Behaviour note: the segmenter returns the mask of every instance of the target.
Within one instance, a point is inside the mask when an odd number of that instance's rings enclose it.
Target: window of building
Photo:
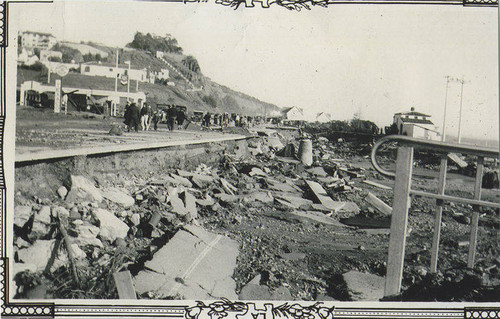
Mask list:
[[[90,72],[90,67],[88,66],[85,67],[85,72]]]

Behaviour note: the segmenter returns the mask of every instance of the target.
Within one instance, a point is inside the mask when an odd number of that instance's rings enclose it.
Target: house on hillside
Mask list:
[[[169,78],[169,70],[166,68],[162,68],[159,72],[155,72],[154,74],[156,79],[159,80],[168,80]]]
[[[324,123],[326,123],[332,121],[332,118],[330,114],[329,113],[321,112],[319,114],[318,112],[315,118],[315,122]]]
[[[306,120],[303,109],[295,106],[292,107],[281,109],[281,112],[283,120],[288,121],[304,121]]]
[[[414,107],[411,107],[410,112],[405,112],[395,113],[393,119],[393,124],[395,124],[398,130],[398,134],[407,136],[412,137],[428,139],[433,140],[437,140],[439,136],[439,132],[436,129],[434,123],[430,119],[431,115],[423,114],[425,113],[416,112]]]
[[[50,49],[57,43],[57,39],[53,35],[49,33],[38,32],[26,31],[22,31],[17,35],[19,35],[20,43],[21,48],[29,49],[31,50],[36,48],[46,50]]]
[[[95,62],[88,62],[81,65],[80,73],[85,75],[92,76],[102,76],[110,78],[121,78],[125,75],[129,75],[130,70],[130,80],[142,82],[149,82],[148,75],[148,71],[146,68],[140,69],[129,68],[128,64],[121,64],[116,67],[116,64]]]

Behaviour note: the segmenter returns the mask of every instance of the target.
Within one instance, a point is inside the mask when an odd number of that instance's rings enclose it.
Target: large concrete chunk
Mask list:
[[[358,272],[359,271],[351,271],[343,274],[343,278],[347,286],[349,297],[354,301],[377,301],[384,296],[384,278],[376,275]]]
[[[135,287],[139,294],[149,292],[158,298],[173,297],[188,299],[217,299],[224,297],[231,299],[237,299],[235,292],[236,285],[232,277],[236,265],[236,261],[239,251],[239,246],[237,242],[227,237],[209,232],[197,226],[191,225],[180,231],[162,248],[154,255],[153,259],[145,264],[146,270],[139,273],[135,278]]]
[[[95,187],[93,183],[84,177],[79,175],[71,175],[71,189],[66,197],[66,201],[73,202],[92,201],[101,202],[103,199],[101,192],[98,188]]]
[[[100,224],[100,228],[99,235],[104,239],[108,240],[112,242],[118,238],[122,238],[126,237],[129,230],[129,227],[112,213],[104,209],[99,208],[93,211],[94,216],[99,220]]]
[[[36,271],[44,271],[48,264],[54,251],[56,240],[37,240],[33,245],[27,248],[18,250],[18,254],[19,260],[23,261],[26,264],[32,265]],[[51,265],[51,272],[62,266],[67,266],[69,261],[66,250],[67,249],[59,247],[58,251],[55,253],[55,257]],[[82,259],[86,258],[86,254],[75,244],[71,244],[76,259]]]
[[[306,182],[309,187],[318,201],[324,206],[336,212],[341,210],[346,205],[345,202],[341,202],[335,201],[331,198],[319,183],[312,181],[306,180]]]
[[[110,189],[106,189],[102,192],[102,196],[107,199],[120,205],[127,208],[128,207],[132,206],[135,202],[134,198],[127,194],[123,191],[117,188],[108,188]]]
[[[32,208],[31,206],[16,206],[14,210],[14,224],[17,226],[22,228],[27,221],[29,220],[33,213]]]

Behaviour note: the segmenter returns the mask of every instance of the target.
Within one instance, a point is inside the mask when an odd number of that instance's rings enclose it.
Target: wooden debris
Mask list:
[[[468,166],[467,162],[466,162],[460,158],[458,154],[454,153],[449,153],[448,156],[448,158],[458,165],[461,168],[466,168]]]
[[[377,197],[371,193],[369,192],[365,199],[366,201],[372,205],[379,211],[385,215],[388,216],[392,215],[392,208]]]
[[[68,255],[72,269],[73,277],[77,287],[80,287],[80,282],[79,277],[77,272],[76,263],[75,253],[74,252],[71,245],[71,241],[68,234],[66,230],[65,224],[67,224],[67,220],[63,218],[59,218],[59,229],[63,236]]]
[[[364,180],[363,183],[382,189],[388,190],[392,190],[392,187],[387,186],[373,181],[368,180]]]
[[[113,275],[113,276],[116,288],[117,288],[119,299],[137,299],[137,298],[130,271],[126,270],[128,271],[116,272]]]

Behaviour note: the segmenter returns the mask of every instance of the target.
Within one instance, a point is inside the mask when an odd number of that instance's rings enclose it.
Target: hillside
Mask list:
[[[243,93],[235,91],[217,83],[202,74],[201,70],[193,73],[183,62],[188,56],[175,52],[166,52],[163,57],[173,68],[154,55],[151,51],[136,49],[130,47],[119,49],[105,46],[101,44],[87,43],[88,46],[92,46],[109,54],[104,62],[115,63],[117,51],[119,55],[119,62],[130,61],[133,68],[147,68],[154,73],[166,68],[170,71],[171,80],[175,83],[174,87],[160,84],[139,83],[139,90],[148,93],[148,99],[150,103],[175,104],[182,104],[188,106],[193,110],[214,112],[219,113],[228,112],[255,115],[267,114],[280,108],[275,105],[264,102]],[[189,79],[193,86],[182,78]],[[181,73],[183,77],[179,76],[177,71]],[[188,90],[194,88],[202,90]]]

